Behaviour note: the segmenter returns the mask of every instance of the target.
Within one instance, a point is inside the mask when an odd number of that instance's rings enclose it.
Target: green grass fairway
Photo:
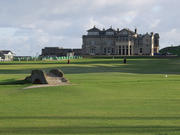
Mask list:
[[[58,62],[0,62],[0,134],[5,135],[40,135],[44,134],[49,135],[180,135],[180,59],[176,58],[167,59],[147,58],[141,58],[137,59],[127,59],[127,64],[123,64],[121,59],[90,59],[74,60],[68,65],[66,61]],[[38,69],[41,68],[48,70],[51,68],[59,68],[63,70],[66,78],[68,78],[73,85],[55,87],[39,88],[24,90],[23,88],[28,86],[31,84],[23,84],[22,80],[30,73],[32,69]],[[164,76],[168,74],[167,78]]]

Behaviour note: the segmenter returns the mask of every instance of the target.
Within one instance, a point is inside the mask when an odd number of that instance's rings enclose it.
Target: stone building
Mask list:
[[[46,47],[42,49],[42,53],[41,56],[53,56],[57,57],[64,56],[73,56],[71,55],[77,56],[81,56],[82,54],[82,49],[70,49],[66,48],[52,47]]]
[[[138,34],[136,29],[133,31],[123,28],[125,29],[119,30],[120,29],[115,30],[112,28],[110,28],[106,30],[105,29],[101,30],[97,28],[94,26],[93,28],[87,31],[87,35],[83,35],[82,39],[83,39],[82,51],[84,55],[119,55],[126,56],[143,55],[152,56],[157,53],[159,53],[159,34],[157,33],[154,34],[153,32],[144,34]]]

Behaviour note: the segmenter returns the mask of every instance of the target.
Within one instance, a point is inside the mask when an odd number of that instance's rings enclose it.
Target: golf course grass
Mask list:
[[[44,134],[51,135],[59,134],[78,135],[150,135],[180,135],[180,58],[169,58],[165,59],[155,58],[141,58],[131,59],[127,59],[127,64],[123,64],[123,59],[89,59],[71,60],[71,64],[66,64],[67,61],[51,61],[19,62],[0,62],[0,134],[5,135],[40,135]],[[65,76],[71,83],[72,85],[41,88],[27,89],[22,89],[29,86],[32,84],[25,84],[22,80],[31,73],[31,69],[41,69],[48,70],[52,68],[59,68],[64,72]]]

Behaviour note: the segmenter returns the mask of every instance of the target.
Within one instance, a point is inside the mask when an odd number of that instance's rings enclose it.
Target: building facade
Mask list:
[[[9,50],[0,50],[0,61],[12,61],[14,56],[15,56],[15,54]]]
[[[70,49],[66,48],[52,47],[46,47],[42,49],[42,53],[41,56],[54,56],[58,57],[63,56],[73,56],[71,55],[77,56],[81,56],[82,54],[82,49]]]
[[[115,30],[111,28],[110,28],[106,30],[105,29],[101,30],[97,28],[94,26],[93,28],[87,31],[87,35],[83,35],[82,39],[83,41],[82,47],[82,51],[84,55],[119,55],[126,56],[143,55],[152,56],[157,53],[159,53],[159,34],[157,33],[154,34],[153,32],[144,34],[138,34],[136,29],[133,31],[126,29],[118,30],[120,29]]]

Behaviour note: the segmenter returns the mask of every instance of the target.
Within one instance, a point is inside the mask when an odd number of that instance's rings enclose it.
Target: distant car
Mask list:
[[[161,56],[163,54],[159,53],[154,53],[154,56]]]

